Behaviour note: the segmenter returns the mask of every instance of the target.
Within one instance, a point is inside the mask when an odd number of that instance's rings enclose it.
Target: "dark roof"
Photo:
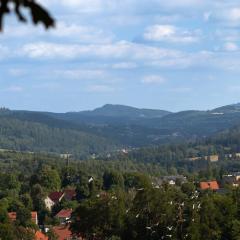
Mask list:
[[[60,201],[64,194],[63,192],[53,192],[51,193],[50,193],[48,197],[54,202],[55,202],[55,203]]]

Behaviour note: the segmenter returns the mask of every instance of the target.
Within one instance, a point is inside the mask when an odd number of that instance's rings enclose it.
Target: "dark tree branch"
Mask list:
[[[20,22],[27,22],[27,21],[26,17],[22,14],[21,10],[24,8],[30,10],[31,14],[32,22],[35,24],[42,23],[45,27],[47,29],[54,26],[55,21],[54,20],[47,10],[33,0],[0,0],[0,31],[4,30],[3,29],[3,19],[5,15],[11,13],[11,11],[15,13],[17,17]],[[9,7],[10,2],[14,4],[14,8],[12,11]]]

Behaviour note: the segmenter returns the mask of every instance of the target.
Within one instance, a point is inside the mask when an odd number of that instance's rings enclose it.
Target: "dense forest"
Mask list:
[[[126,157],[117,159],[99,160],[87,160],[81,161],[69,158],[63,159],[56,155],[27,153],[21,152],[0,152],[0,238],[5,240],[34,239],[33,232],[39,229],[44,230],[43,226],[47,226],[51,229],[46,233],[50,239],[57,239],[53,230],[59,223],[56,214],[63,209],[73,209],[70,227],[72,234],[76,236],[81,236],[87,239],[188,239],[201,240],[203,236],[207,239],[229,239],[237,240],[240,236],[240,219],[239,215],[240,207],[239,197],[240,192],[238,188],[233,188],[229,185],[223,185],[225,192],[199,191],[199,181],[215,179],[220,183],[223,175],[228,173],[234,164],[235,170],[240,169],[239,159],[225,160],[214,163],[205,160],[201,160],[191,163],[192,167],[189,172],[189,166],[181,165],[181,160],[173,162],[169,168],[164,162],[144,161],[138,161]],[[59,202],[50,210],[46,208],[44,201],[49,194],[54,191],[63,191],[73,189],[76,193],[76,197],[71,200],[63,200]],[[180,173],[187,177],[185,182],[177,182],[174,186],[160,180],[169,175],[179,176]],[[32,223],[30,216],[31,211],[36,211],[38,215],[38,225]],[[8,212],[17,212],[17,220],[13,223],[8,217]],[[142,151],[137,154],[139,158],[143,153],[143,159],[148,155],[152,157],[158,154]]]

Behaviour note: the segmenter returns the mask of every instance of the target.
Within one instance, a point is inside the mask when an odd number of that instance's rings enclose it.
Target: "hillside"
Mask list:
[[[69,152],[79,156],[86,156],[90,154],[111,152],[124,147],[141,147],[161,144],[166,143],[174,143],[199,139],[215,135],[219,133],[235,126],[240,126],[240,112],[237,110],[239,105],[231,105],[208,111],[184,111],[176,113],[172,113],[168,111],[160,110],[139,109],[120,105],[106,105],[91,111],[60,113],[25,111],[13,111],[6,109],[0,110],[0,148],[5,148],[19,150],[55,152],[58,153]]]

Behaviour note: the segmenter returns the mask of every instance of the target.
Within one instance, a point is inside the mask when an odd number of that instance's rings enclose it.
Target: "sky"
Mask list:
[[[35,27],[31,24],[25,25],[17,22],[14,15],[5,18],[4,33],[0,34],[0,105],[13,109],[19,109],[60,112],[77,111],[96,108],[106,104],[121,104],[144,108],[163,109],[173,111],[193,109],[205,110],[224,105],[240,102],[240,0],[94,0],[38,0],[42,5],[49,9],[56,20],[56,28],[46,31],[42,25]]]

